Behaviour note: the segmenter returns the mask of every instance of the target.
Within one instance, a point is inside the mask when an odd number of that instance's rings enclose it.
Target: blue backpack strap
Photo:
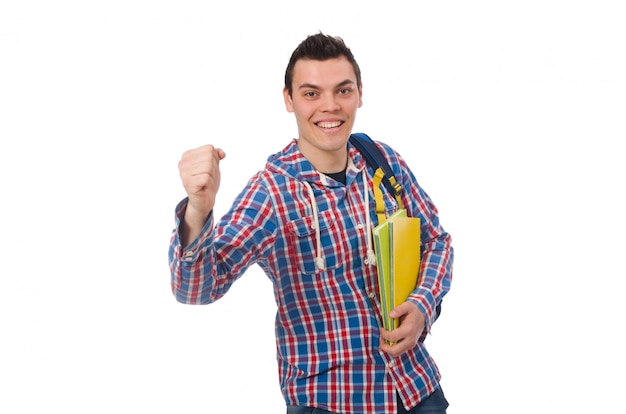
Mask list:
[[[363,133],[352,133],[349,139],[352,144],[359,150],[366,160],[367,164],[375,171],[380,167],[384,173],[384,176],[382,182],[390,193],[394,195],[400,207],[403,208],[403,204],[401,200],[403,191],[402,186],[398,183],[390,166],[386,158],[380,149],[369,136]]]

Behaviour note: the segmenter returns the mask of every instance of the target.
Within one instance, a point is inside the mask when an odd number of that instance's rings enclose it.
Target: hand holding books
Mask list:
[[[391,332],[381,327],[381,337],[380,350],[396,357],[415,347],[424,331],[426,322],[426,318],[417,305],[410,301],[406,301],[393,309],[390,316],[401,321],[399,327]]]

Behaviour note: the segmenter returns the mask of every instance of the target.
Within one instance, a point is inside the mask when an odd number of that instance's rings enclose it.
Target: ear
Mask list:
[[[359,100],[358,107],[359,109],[362,105],[363,104],[362,99],[363,94],[362,91],[363,86],[361,84],[361,87],[359,89]]]
[[[287,88],[285,87],[284,86],[283,92],[284,100],[286,108],[287,111],[291,113],[294,112],[293,105],[292,97],[291,97]]]

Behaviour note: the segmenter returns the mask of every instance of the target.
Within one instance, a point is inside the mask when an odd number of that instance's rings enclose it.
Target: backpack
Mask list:
[[[403,203],[401,199],[403,190],[402,186],[396,181],[393,171],[388,163],[386,158],[380,149],[369,136],[363,133],[355,133],[350,136],[349,140],[361,153],[366,160],[367,164],[375,170],[375,177],[380,176],[378,183],[382,182],[390,193],[395,196],[399,208],[404,208]]]

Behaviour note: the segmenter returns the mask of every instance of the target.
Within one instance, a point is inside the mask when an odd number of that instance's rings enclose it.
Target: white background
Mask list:
[[[332,1],[34,1],[0,0],[0,177],[2,233],[0,303],[0,413],[198,413],[285,412],[276,374],[273,331],[274,305],[269,280],[253,267],[222,301],[206,307],[180,306],[171,295],[166,255],[175,205],[184,196],[176,165],[183,151],[209,142],[226,149],[217,215],[224,212],[251,174],[263,166],[266,156],[283,148],[296,133],[294,118],[284,110],[281,93],[284,70],[292,50],[308,35],[320,31],[344,37],[362,67],[365,97],[355,128],[398,148],[439,208],[443,225],[453,235],[456,257],[453,287],[428,344],[440,367],[451,413],[485,413],[626,412],[622,396],[626,372],[624,329],[624,150],[626,103],[626,14],[617,1],[430,1],[426,2]]]

